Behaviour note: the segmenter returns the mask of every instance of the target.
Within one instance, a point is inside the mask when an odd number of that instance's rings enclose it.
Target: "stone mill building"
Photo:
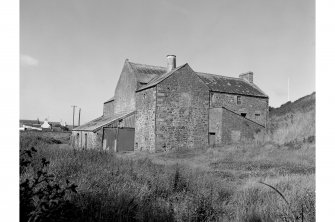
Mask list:
[[[253,81],[253,72],[242,73],[236,78],[194,71],[187,63],[177,67],[175,55],[167,55],[167,67],[155,66],[135,63],[125,60],[113,97],[104,103],[102,116],[72,130],[72,143],[74,147],[88,149],[100,149],[116,151],[143,151],[156,152],[167,151],[177,148],[192,148],[213,146],[242,141],[252,140],[256,134],[265,130],[268,117],[268,106],[269,98]]]

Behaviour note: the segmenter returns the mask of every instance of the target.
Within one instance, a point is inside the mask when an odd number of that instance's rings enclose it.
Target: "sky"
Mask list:
[[[177,66],[187,63],[196,71],[236,77],[241,73],[249,71],[254,72],[254,81],[270,98],[270,106],[277,107],[288,101],[288,80],[290,100],[293,101],[315,91],[315,4],[313,0],[209,0],[205,1],[185,0],[122,0],[118,1],[108,0],[20,0],[20,118],[56,121],[65,121],[72,125],[72,104],[81,108],[81,123],[87,122],[102,115],[103,102],[112,97],[125,60],[152,65],[166,66],[166,55],[173,54],[177,56]],[[76,111],[76,122],[79,115]]]

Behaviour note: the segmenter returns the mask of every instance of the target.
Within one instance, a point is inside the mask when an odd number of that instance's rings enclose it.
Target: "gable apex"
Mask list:
[[[189,65],[187,64],[189,63],[185,63],[185,64],[180,66],[176,68],[171,70],[171,71],[157,77],[153,79],[146,85],[145,85],[137,90],[136,92],[138,92],[148,88],[150,88],[157,85],[157,84],[161,82],[165,79],[172,75],[175,72],[183,68],[189,68],[193,71]]]

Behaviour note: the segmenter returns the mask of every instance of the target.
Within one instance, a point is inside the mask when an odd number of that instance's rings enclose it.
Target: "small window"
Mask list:
[[[246,117],[247,113],[241,113],[242,118],[243,117]]]
[[[237,100],[236,100],[238,105],[241,104],[241,96],[237,96]]]
[[[260,117],[260,113],[255,113],[255,119],[259,119]]]
[[[146,97],[146,93],[144,93],[143,96],[144,100]]]

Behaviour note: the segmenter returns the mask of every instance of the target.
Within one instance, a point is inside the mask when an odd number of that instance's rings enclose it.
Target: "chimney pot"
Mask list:
[[[167,60],[167,70],[169,73],[172,69],[176,68],[176,56],[174,55],[168,55],[166,56]]]

